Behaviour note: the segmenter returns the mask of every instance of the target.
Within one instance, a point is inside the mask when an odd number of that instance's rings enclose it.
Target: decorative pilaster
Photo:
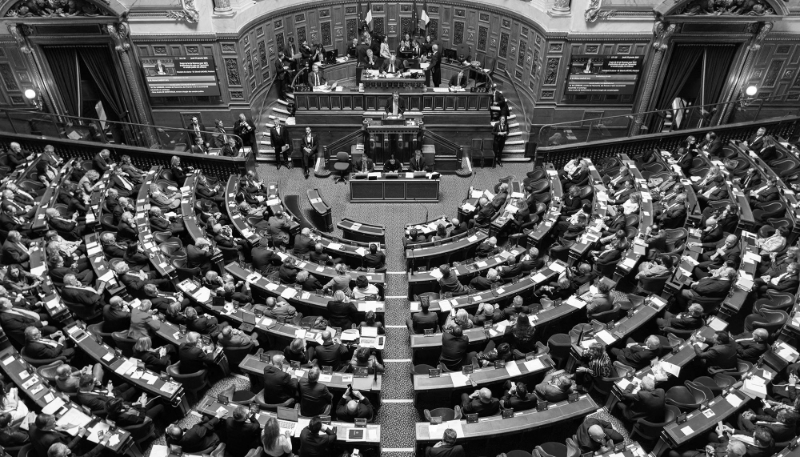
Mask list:
[[[642,91],[642,95],[636,108],[633,113],[641,113],[648,110],[652,97],[656,81],[660,73],[662,62],[665,54],[669,46],[670,39],[677,29],[676,24],[669,24],[663,21],[659,21],[654,24],[653,32],[654,36],[652,46],[654,50],[654,54],[647,71],[647,77]],[[639,134],[643,120],[643,114],[636,114],[633,125],[631,126],[630,135],[634,135]]]
[[[231,6],[230,0],[214,0],[214,16],[231,17],[235,15],[235,12]]]
[[[140,84],[129,53],[131,46],[129,42],[129,28],[127,22],[123,21],[115,24],[107,24],[107,31],[114,43],[115,49],[118,53],[123,69],[125,81],[130,90],[134,106],[135,120],[143,124],[150,124],[150,117],[146,105],[142,95],[145,90]],[[145,145],[153,145],[158,143],[157,135],[149,128],[142,128],[144,137],[136,139],[145,142]]]
[[[771,22],[764,22],[754,27],[753,32],[754,34],[746,48],[746,55],[737,79],[737,84],[731,85],[728,91],[720,98],[720,102],[725,101],[732,101],[736,96],[736,94],[740,94],[744,85],[748,82],[757,55],[765,38],[772,29],[774,24]],[[721,112],[716,118],[718,124],[726,122],[732,111],[734,104],[728,103],[722,106]]]
[[[27,25],[21,24],[9,24],[8,29],[10,33],[14,38],[18,45],[19,49],[24,57],[28,68],[32,77],[31,80],[35,89],[42,97],[45,106],[50,108],[50,111],[55,114],[66,114],[66,109],[59,95],[53,92],[53,87],[45,82],[42,75],[43,75],[27,37],[30,31]]]
[[[556,17],[559,16],[569,16],[571,12],[571,0],[555,0],[552,9],[548,11],[548,15]]]

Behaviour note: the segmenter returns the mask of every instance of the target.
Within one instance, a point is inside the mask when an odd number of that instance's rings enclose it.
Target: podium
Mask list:
[[[416,149],[421,149],[424,125],[421,113],[408,113],[404,117],[396,118],[386,115],[377,116],[364,114],[364,145],[375,163],[383,163],[393,156],[402,163],[408,163],[413,156]]]

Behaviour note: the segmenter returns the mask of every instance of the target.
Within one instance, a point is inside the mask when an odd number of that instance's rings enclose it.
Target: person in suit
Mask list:
[[[362,155],[361,159],[358,160],[355,165],[355,170],[359,172],[366,172],[366,173],[374,171],[375,166],[373,161],[365,151]]]
[[[203,238],[198,238],[193,245],[189,244],[186,248],[187,256],[187,268],[194,268],[199,267],[203,275],[212,268],[211,261],[213,254],[211,250],[211,246],[209,241]]]
[[[165,434],[167,446],[177,445],[181,447],[182,451],[186,453],[199,453],[204,450],[214,448],[221,442],[218,436],[215,432],[215,428],[221,419],[227,412],[219,411],[216,416],[210,419],[203,420],[188,429],[183,429],[174,424],[168,427]]]
[[[334,455],[333,449],[337,441],[337,427],[323,426],[322,421],[318,415],[314,415],[310,420],[308,425],[301,431],[299,440],[300,444],[298,457],[324,457]]]
[[[394,173],[401,172],[403,168],[401,164],[392,154],[389,159],[384,163],[384,173]]]
[[[691,171],[694,159],[698,156],[698,152],[695,138],[691,136],[687,139],[687,145],[683,148],[679,149],[679,154],[677,154],[677,164],[681,169],[685,177],[686,176],[691,176]]]
[[[736,368],[737,364],[737,347],[736,342],[731,339],[730,335],[726,332],[717,332],[706,341],[710,346],[706,350],[702,350],[696,345],[692,346],[695,352],[695,360],[706,367],[716,367],[722,369],[727,369]]]
[[[595,417],[586,417],[582,423],[578,428],[576,434],[576,443],[580,448],[582,452],[606,452],[614,447],[615,444],[623,442],[624,438],[621,434],[613,429],[611,423]]]
[[[311,72],[306,76],[308,85],[312,87],[323,86],[327,84],[327,80],[320,71],[320,65],[313,65],[311,68]]]
[[[276,118],[275,122],[275,126],[270,129],[270,134],[271,144],[275,150],[277,167],[279,170],[282,164],[291,169],[293,164],[289,158],[292,152],[292,142],[289,136],[288,130],[282,124],[282,120]]]
[[[457,434],[455,430],[449,428],[444,431],[442,439],[433,446],[429,446],[425,449],[425,453],[424,457],[466,457],[466,454],[462,446],[456,444]]]
[[[144,288],[146,285],[151,284],[158,286],[163,286],[170,282],[168,278],[157,278],[158,274],[156,271],[149,272],[143,271],[138,271],[131,269],[125,261],[114,264],[114,271],[121,283],[125,286],[128,293],[135,298],[145,299]]]
[[[452,75],[450,79],[448,85],[450,89],[459,87],[463,89],[467,87],[469,80],[464,68],[460,68],[458,73]]]
[[[283,49],[283,52],[287,59],[291,59],[295,66],[301,55],[300,50],[294,41],[294,37],[289,36],[287,42]]]
[[[186,336],[186,341],[179,346],[178,354],[180,363],[179,368],[181,374],[190,374],[195,373],[201,370],[209,368],[215,365],[213,354],[207,354],[202,348],[198,347],[198,342],[201,336],[197,332],[189,331]]]
[[[766,329],[758,328],[753,330],[751,338],[742,338],[735,340],[737,358],[751,363],[755,364],[758,360],[769,348],[769,341],[768,343],[769,334]]]
[[[366,49],[366,53],[364,57],[360,62],[363,69],[369,69],[371,70],[378,69],[379,66],[377,57],[374,55],[372,49]]]
[[[192,116],[190,123],[186,126],[187,138],[186,143],[193,146],[198,144],[202,147],[207,148],[210,146],[209,136],[206,126],[198,121],[197,116]],[[198,138],[201,141],[198,143]]]
[[[385,73],[396,74],[404,72],[405,68],[403,62],[396,58],[397,57],[393,54],[388,58],[384,59],[383,63],[380,69],[381,73]]]
[[[686,200],[687,198],[685,194],[680,194],[675,197],[675,201],[665,207],[661,214],[657,216],[657,220],[663,228],[676,228],[681,226],[685,223],[687,211]]]
[[[773,290],[777,292],[788,292],[792,293],[796,291],[800,282],[798,279],[798,270],[800,270],[800,264],[792,262],[788,265],[785,272],[773,277],[764,277],[755,279],[755,284],[758,296],[762,298],[766,295],[768,291]]]
[[[25,330],[29,327],[34,327],[44,334],[50,336],[58,331],[56,327],[49,325],[47,321],[43,321],[38,313],[26,309],[22,307],[14,307],[12,301],[3,296],[0,300],[0,325],[7,336],[21,347],[25,345]]]
[[[493,150],[496,164],[503,166],[502,165],[502,154],[509,132],[509,128],[506,120],[506,116],[501,116],[498,122],[493,126]]]
[[[435,330],[438,325],[438,316],[436,312],[429,311],[430,303],[427,299],[420,302],[420,312],[412,314],[412,317],[406,320],[406,326],[412,334],[424,334],[425,330]]]
[[[665,313],[664,318],[657,319],[657,326],[663,331],[669,331],[664,329],[689,330],[699,329],[704,323],[702,317],[704,311],[702,305],[694,303],[689,306],[686,312],[674,315],[668,311]]]
[[[30,427],[29,434],[33,448],[37,456],[49,456],[48,452],[51,447],[58,444],[65,445],[68,449],[72,449],[76,447],[82,438],[85,429],[81,428],[79,433],[72,439],[66,432],[67,429],[56,425],[56,421],[54,416],[47,414],[39,413],[33,423]]]
[[[349,301],[342,290],[337,290],[333,295],[333,300],[328,302],[326,306],[330,325],[334,327],[339,327],[343,329],[348,329],[352,328],[354,323],[358,321],[358,310],[354,303]]]
[[[750,193],[750,205],[755,210],[760,210],[767,204],[777,200],[780,195],[778,188],[776,177],[769,175],[766,183],[752,189]]]
[[[312,134],[310,127],[305,127],[305,134],[302,140],[302,159],[304,174],[307,180],[309,177],[309,163],[314,164],[318,155],[319,141],[317,135]]]
[[[291,59],[286,57],[283,50],[279,50],[278,55],[274,63],[277,84],[279,97],[282,100],[287,101],[287,93],[286,89],[291,82],[291,69],[292,63]]]
[[[103,296],[107,283],[101,280],[97,290],[91,287],[83,285],[77,278],[75,274],[67,274],[64,278],[64,284],[61,295],[64,300],[73,303],[83,306],[91,310],[104,307],[105,303]]]
[[[504,394],[500,401],[500,405],[501,409],[512,409],[516,411],[535,409],[538,403],[538,398],[535,392],[529,392],[525,383],[521,382],[512,383],[512,380],[507,380],[503,385]]]
[[[131,318],[131,312],[128,306],[120,296],[115,296],[110,299],[108,304],[103,307],[103,333],[110,333],[128,330],[130,328]]]
[[[132,310],[130,319],[131,321],[127,336],[130,339],[138,340],[140,338],[150,336],[150,332],[154,332],[160,329],[161,325],[160,321],[153,319],[153,314],[157,311],[151,310],[152,304],[150,300],[141,300],[139,307]]]
[[[700,261],[695,267],[692,272],[693,277],[698,280],[708,276],[709,270],[716,269],[731,261],[738,259],[741,253],[738,241],[738,236],[731,234],[721,241],[705,243],[699,244],[708,250],[702,253],[699,259]]]
[[[469,343],[469,338],[463,334],[463,329],[459,326],[455,326],[449,331],[442,332],[442,347],[439,361],[447,370],[454,371],[460,371],[463,365],[470,364],[476,356],[476,352],[467,352]]]
[[[333,371],[341,371],[348,368],[348,350],[346,346],[339,343],[335,343],[332,338],[330,331],[326,330],[321,333],[323,343],[315,348],[315,352],[318,366],[331,366]]]
[[[385,107],[385,112],[387,115],[398,116],[402,116],[406,110],[406,106],[404,101],[399,98],[399,93],[395,91],[392,95],[391,99],[387,100]]]
[[[709,131],[705,136],[704,140],[698,144],[698,149],[706,152],[712,157],[719,157],[722,147],[722,142],[717,136],[715,132]]]
[[[285,364],[285,357],[279,353],[269,358],[263,372],[264,394],[264,402],[268,404],[282,404],[287,407],[292,407],[298,395],[298,380],[282,370]]]
[[[429,166],[427,166],[421,150],[417,149],[415,153],[414,157],[411,158],[410,163],[410,167],[412,171],[431,171]]]
[[[642,419],[655,423],[663,422],[666,408],[665,401],[665,393],[664,389],[655,387],[655,378],[651,375],[647,375],[642,378],[640,391],[635,394],[625,391],[622,394],[622,401],[617,403],[617,407],[628,421],[633,422]]]
[[[651,334],[646,340],[643,346],[629,340],[625,348],[611,348],[609,352],[615,357],[617,361],[638,370],[649,365],[651,360],[658,356],[661,349],[660,339],[656,336]]]
[[[712,270],[709,276],[698,281],[692,282],[689,288],[682,290],[680,294],[676,297],[679,303],[685,308],[688,303],[698,298],[707,299],[716,299],[721,302],[728,293],[737,273],[735,269],[725,266],[716,270]]]
[[[319,367],[315,366],[309,370],[307,377],[299,380],[298,387],[300,398],[300,415],[307,417],[316,416],[322,414],[328,414],[331,408],[331,403],[333,396],[325,385],[319,382],[319,377],[321,372]]]
[[[461,396],[461,409],[464,414],[478,414],[479,417],[483,417],[495,415],[500,412],[500,403],[498,399],[492,396],[491,390],[487,388],[483,388],[474,391],[472,394],[463,393]]]
[[[240,153],[239,148],[237,145],[237,140],[233,137],[229,137],[225,143],[220,151],[220,156],[231,157],[237,157]]]
[[[359,391],[349,387],[339,401],[336,408],[336,416],[338,420],[351,423],[360,418],[371,420],[374,414],[374,409],[368,398],[367,398]]]
[[[61,356],[67,357],[68,361],[74,356],[75,349],[66,347],[67,340],[60,331],[55,332],[50,335],[53,339],[45,338],[42,337],[42,331],[38,328],[34,326],[29,326],[24,330],[25,342],[24,350],[27,356],[36,359],[52,359]]]
[[[439,87],[441,84],[441,65],[442,55],[437,44],[433,44],[431,48],[431,55],[428,69],[426,73],[426,85],[428,85],[428,79],[429,77],[432,84],[432,87]]]
[[[114,163],[110,158],[110,151],[107,149],[103,149],[94,156],[92,163],[94,169],[101,175],[108,171]]]
[[[2,247],[2,258],[3,264],[8,265],[17,264],[27,271],[30,267],[30,249],[23,243],[21,234],[14,230],[13,230],[8,233],[7,238]]]
[[[742,142],[742,146],[747,149],[757,154],[760,153],[764,145],[764,141],[766,133],[766,127],[759,127],[756,133],[750,136],[746,141]]]
[[[244,113],[240,113],[234,125],[234,134],[240,137],[242,142],[242,146],[249,146],[255,154],[258,152],[257,146],[255,125],[252,120],[249,120]]]
[[[261,433],[261,427],[255,415],[250,414],[246,406],[239,405],[234,410],[232,416],[225,419],[220,430],[222,441],[226,443],[225,452],[233,457],[243,457],[253,448],[258,447]]]

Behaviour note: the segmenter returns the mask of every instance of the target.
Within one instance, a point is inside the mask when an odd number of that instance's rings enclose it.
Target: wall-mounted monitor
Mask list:
[[[642,69],[643,56],[629,55],[611,55],[605,56],[597,55],[585,56],[572,56],[568,72],[565,95],[635,95],[636,86]]]
[[[220,96],[220,91],[218,83],[214,61],[212,56],[166,57],[148,57],[142,58],[141,63],[145,73],[150,96],[155,97],[198,96]]]

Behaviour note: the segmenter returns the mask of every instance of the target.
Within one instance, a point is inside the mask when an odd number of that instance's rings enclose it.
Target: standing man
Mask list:
[[[280,99],[286,101],[287,97],[286,87],[290,84],[290,69],[291,61],[285,57],[284,53],[282,50],[278,52],[278,56],[275,61],[276,79],[277,86]]]
[[[387,101],[385,108],[386,114],[394,116],[402,116],[406,108],[403,100],[399,99],[399,93],[395,91],[392,95],[391,99]]]
[[[502,167],[502,161],[501,163],[503,149],[508,136],[508,126],[506,120],[506,116],[501,116],[499,121],[494,125],[493,130],[494,139],[493,142],[493,149],[496,163]]]
[[[431,76],[432,80],[433,87],[438,87],[441,83],[441,63],[442,55],[437,44],[432,45],[432,54],[430,62],[429,71],[429,75]]]
[[[248,120],[244,113],[240,113],[238,119],[234,125],[234,133],[240,137],[242,141],[242,146],[250,146],[252,151],[256,154],[258,152],[257,145],[255,138],[256,134],[255,125],[252,120]]]
[[[293,69],[297,69],[298,58],[300,55],[297,47],[294,42],[294,37],[289,37],[286,45],[283,51],[286,57],[292,61]]]
[[[282,124],[282,119],[275,119],[275,126],[270,131],[271,144],[275,149],[277,169],[280,169],[282,163],[290,169],[292,169],[292,163],[289,157],[292,152],[292,143],[287,130]],[[284,159],[280,159],[282,155]]]
[[[211,145],[208,140],[208,134],[205,125],[201,124],[196,116],[193,116],[190,121],[190,123],[187,127],[187,144],[191,147],[198,145],[198,138],[202,140],[202,144],[207,148]]]
[[[352,43],[347,49],[347,57],[350,58],[357,58],[358,54],[358,49],[359,43],[358,38],[354,38],[352,39]]]
[[[302,145],[303,155],[303,165],[304,175],[307,180],[309,177],[309,161],[313,164],[316,160],[318,149],[318,140],[317,136],[312,134],[310,127],[306,127]]]

